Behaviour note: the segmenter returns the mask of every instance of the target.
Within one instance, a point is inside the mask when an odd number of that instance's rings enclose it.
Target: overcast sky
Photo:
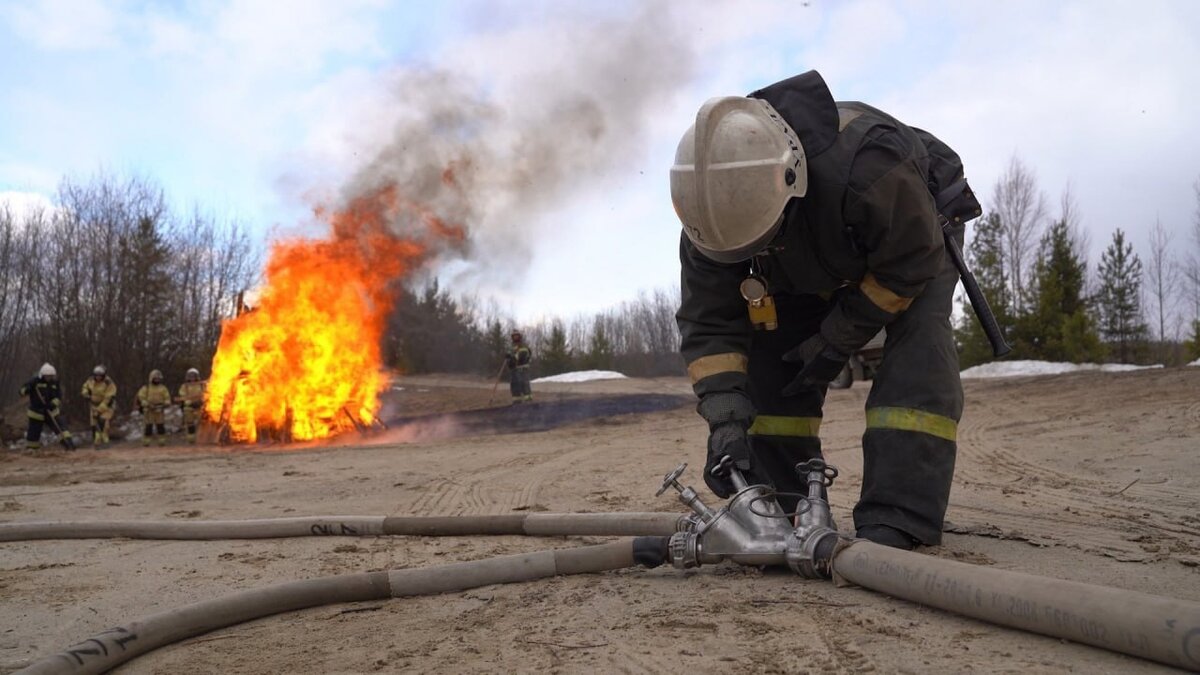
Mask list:
[[[741,94],[808,69],[820,70],[836,98],[869,102],[936,134],[960,152],[975,190],[988,202],[997,177],[1014,154],[1034,170],[1055,214],[1062,189],[1070,182],[1091,238],[1093,264],[1117,227],[1127,230],[1144,258],[1149,227],[1159,218],[1183,250],[1197,206],[1193,185],[1200,177],[1200,2],[907,1],[565,2],[210,1],[169,3],[86,0],[0,0],[0,197],[18,205],[51,198],[62,175],[85,177],[102,168],[154,177],[179,207],[200,206],[253,224],[263,238],[312,228],[306,217],[313,200],[341,194],[382,147],[397,147],[396,126],[430,109],[469,103],[482,121],[454,133],[495,165],[480,188],[488,197],[467,225],[478,243],[469,260],[449,263],[441,272],[456,288],[492,297],[527,321],[541,314],[589,312],[634,296],[638,290],[677,285],[678,222],[671,207],[667,175],[677,140],[708,96]],[[540,174],[523,165],[531,129],[562,151]],[[499,179],[511,163],[533,178],[514,193]],[[456,84],[445,92],[413,83],[431,71]],[[580,108],[573,96],[593,96],[597,105]]]

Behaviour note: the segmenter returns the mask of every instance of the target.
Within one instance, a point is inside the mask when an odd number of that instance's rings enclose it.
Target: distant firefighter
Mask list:
[[[531,350],[524,342],[522,333],[514,330],[511,335],[512,346],[505,356],[505,363],[511,374],[510,385],[513,404],[532,401],[530,378]]]
[[[144,427],[143,446],[148,446],[152,435],[157,434],[159,446],[166,445],[165,410],[172,400],[169,390],[163,383],[163,376],[160,370],[156,369],[151,371],[148,384],[141,387],[137,395],[137,406],[144,418]]]
[[[20,395],[28,398],[28,424],[26,438],[26,448],[37,449],[41,447],[41,436],[43,427],[48,425],[52,431],[58,433],[62,444],[67,450],[75,450],[74,442],[65,420],[61,414],[61,394],[56,370],[50,363],[45,363],[40,369],[38,375],[20,387]]]
[[[184,383],[180,386],[176,400],[180,404],[183,415],[183,422],[186,432],[186,438],[188,443],[195,443],[197,426],[204,400],[205,386],[200,380],[200,372],[194,368],[189,368],[186,373]]]
[[[82,395],[89,404],[89,422],[93,437],[93,447],[98,448],[103,444],[108,444],[110,440],[108,435],[111,420],[114,416],[117,388],[112,379],[107,376],[106,368],[102,365],[97,365],[93,370],[93,376],[82,384]]]

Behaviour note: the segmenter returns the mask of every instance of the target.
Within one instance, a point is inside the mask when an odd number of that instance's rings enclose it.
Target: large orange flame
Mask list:
[[[400,197],[394,187],[386,187],[354,200],[345,209],[331,213],[319,207],[315,213],[332,226],[327,239],[291,239],[272,244],[266,270],[266,284],[254,310],[224,322],[207,389],[205,412],[208,420],[226,427],[230,441],[255,442],[262,434],[295,440],[319,439],[374,422],[379,409],[379,394],[389,383],[382,367],[380,340],[394,300],[392,286],[423,260],[431,239],[462,243],[463,229],[446,225],[428,209]],[[402,218],[417,222],[420,240],[401,238],[389,231],[388,224]]]

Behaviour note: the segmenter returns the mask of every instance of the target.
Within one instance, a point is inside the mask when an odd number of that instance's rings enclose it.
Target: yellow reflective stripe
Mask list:
[[[891,429],[918,432],[927,434],[950,441],[956,441],[957,429],[957,422],[951,418],[917,409],[898,407],[879,407],[866,409],[866,428],[871,429]]]
[[[800,437],[818,437],[822,417],[801,417],[758,415],[747,433],[753,435]]]
[[[35,420],[40,421],[44,421],[45,417],[41,414],[30,410],[28,412],[28,417]]]
[[[913,298],[907,298],[899,295],[879,284],[878,280],[869,271],[860,283],[860,288],[870,301],[878,307],[886,312],[894,314],[905,310],[913,303]]]
[[[748,358],[745,354],[733,352],[704,356],[697,359],[688,364],[688,372],[692,385],[709,376],[725,372],[736,372],[747,373]]]

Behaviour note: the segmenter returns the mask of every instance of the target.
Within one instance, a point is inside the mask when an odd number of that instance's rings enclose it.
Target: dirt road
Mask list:
[[[854,589],[731,565],[686,572],[660,568],[480,589],[447,596],[318,608],[240,625],[157,651],[131,663],[120,672],[330,673],[335,672],[805,672],[1150,673],[1167,669],[1096,649],[1002,629]],[[706,429],[687,405],[672,410],[589,419],[544,432],[456,436],[457,428],[398,432],[373,444],[255,451],[213,448],[117,449],[33,457],[16,453],[0,455],[0,520],[97,519],[216,519],[331,514],[501,514],[531,510],[568,511],[683,510],[673,499],[653,497],[663,474],[683,460],[693,464],[687,480],[698,487]],[[967,382],[968,409],[960,429],[960,454],[945,544],[927,554],[1200,601],[1200,368]],[[600,538],[314,538],[258,541],[47,541],[0,544],[0,672],[6,672],[116,623],[231,591],[299,578],[478,559],[498,554],[574,546]],[[861,455],[858,446],[866,387],[831,392],[823,432],[828,460],[843,470],[831,496],[839,522],[846,524],[860,483]],[[486,407],[491,382],[448,378],[413,378],[399,381],[391,414],[422,414]],[[620,393],[687,394],[686,382],[669,378],[548,386],[536,390],[543,402]]]

